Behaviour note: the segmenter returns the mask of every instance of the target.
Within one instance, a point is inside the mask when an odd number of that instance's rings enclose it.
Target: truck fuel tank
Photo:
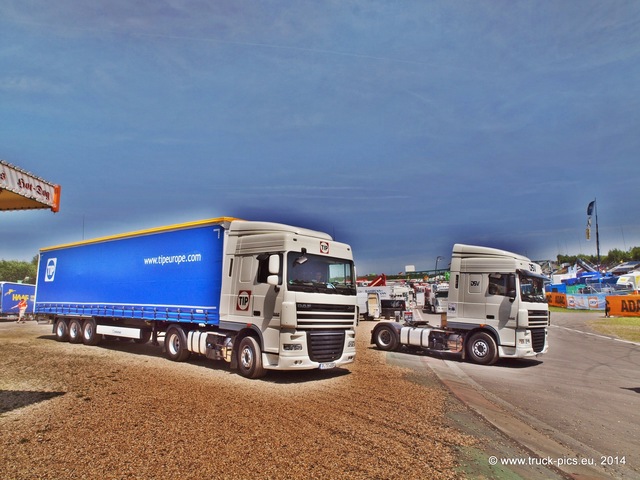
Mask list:
[[[400,344],[414,346],[432,350],[447,351],[457,353],[461,352],[463,348],[463,336],[459,334],[440,330],[425,326],[414,327],[410,326],[403,326],[400,330]]]
[[[429,336],[432,330],[431,328],[427,327],[413,327],[403,326],[400,331],[400,343],[404,345],[418,346],[419,347],[429,348]]]

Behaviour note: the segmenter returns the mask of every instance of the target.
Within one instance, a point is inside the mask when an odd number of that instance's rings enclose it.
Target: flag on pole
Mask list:
[[[591,230],[591,216],[593,213],[594,208],[595,204],[595,200],[593,201],[592,201],[588,204],[587,213],[588,218],[587,219],[586,236],[586,240],[589,241],[591,237],[590,228]]]

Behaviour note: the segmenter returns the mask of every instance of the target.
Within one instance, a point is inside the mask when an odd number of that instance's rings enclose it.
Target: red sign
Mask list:
[[[251,291],[245,290],[241,290],[238,295],[237,298],[236,310],[241,311],[248,311],[249,309],[250,303]]]

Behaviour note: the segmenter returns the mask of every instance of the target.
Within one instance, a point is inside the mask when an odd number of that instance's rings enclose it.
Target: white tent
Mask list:
[[[636,291],[638,291],[640,287],[640,272],[634,271],[619,277],[616,283],[619,286],[628,286],[629,289]]]

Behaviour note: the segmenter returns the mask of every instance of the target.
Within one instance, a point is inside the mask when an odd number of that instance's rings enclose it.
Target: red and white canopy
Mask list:
[[[60,186],[48,182],[34,175],[4,161],[0,159],[0,210],[48,209],[50,209],[54,212],[59,212],[60,192]]]

